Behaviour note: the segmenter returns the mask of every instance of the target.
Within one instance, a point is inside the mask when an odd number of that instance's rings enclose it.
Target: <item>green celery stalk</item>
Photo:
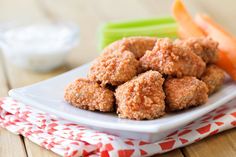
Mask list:
[[[154,25],[142,27],[132,27],[114,28],[106,28],[102,30],[102,33],[100,41],[100,49],[102,49],[109,44],[124,37],[137,36],[142,36],[161,37],[159,38],[166,37],[175,38],[179,35],[177,35],[177,31],[178,27],[176,23],[165,23],[158,25]]]
[[[175,23],[175,20],[171,17],[167,16],[169,17],[162,17],[150,19],[142,19],[129,21],[115,22],[109,22],[104,25],[105,30],[106,29],[111,28],[131,28],[140,27],[149,26],[165,24],[170,23]]]

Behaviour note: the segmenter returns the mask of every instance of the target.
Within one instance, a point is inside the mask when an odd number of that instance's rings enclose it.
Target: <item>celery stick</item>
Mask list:
[[[171,17],[158,17],[160,18],[146,19],[142,19],[129,21],[115,22],[110,22],[105,24],[104,26],[106,29],[109,28],[128,28],[133,27],[131,28],[139,27],[150,26],[154,25],[158,25],[170,23],[175,23],[174,19]]]
[[[119,29],[115,28],[111,29],[112,28],[107,29],[103,29],[102,34],[100,41],[100,47],[101,49],[108,45],[109,44],[124,37],[137,36],[144,36],[161,37],[165,37],[176,38],[177,36],[177,28],[178,28],[176,23],[171,23],[173,24],[166,24],[151,26],[141,27],[129,28],[125,28]]]
[[[107,29],[103,31],[103,34],[106,38],[106,36],[110,36],[114,37],[119,36],[117,37],[124,36],[130,36],[147,35],[147,36],[151,35],[155,36],[161,34],[165,34],[171,32],[176,32],[177,30],[177,24],[173,23],[175,24],[165,24],[153,26],[144,27],[136,28],[132,28],[114,29]]]

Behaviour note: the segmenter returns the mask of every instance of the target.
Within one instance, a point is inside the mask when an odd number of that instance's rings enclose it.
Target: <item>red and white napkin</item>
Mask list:
[[[14,133],[23,135],[35,143],[58,154],[58,155],[70,157],[83,156],[103,156],[101,157],[118,156],[122,157],[147,156],[163,153],[177,148],[185,146],[198,141],[204,138],[218,133],[222,131],[236,127],[236,99],[220,107],[180,129],[174,132],[162,140],[154,143],[149,143],[144,141],[129,139],[123,139],[119,137],[104,133],[76,124],[70,122],[56,117],[32,108],[22,103],[16,101],[8,97],[6,98],[0,99],[0,126]]]

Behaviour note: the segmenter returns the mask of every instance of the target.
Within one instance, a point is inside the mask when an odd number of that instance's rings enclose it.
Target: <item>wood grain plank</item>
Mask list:
[[[33,72],[28,70],[22,69],[14,65],[7,60],[6,65],[7,73],[9,80],[9,82],[12,88],[16,88],[21,87],[32,84],[37,82],[42,81],[51,77],[55,76],[64,72],[68,71],[68,67],[67,66],[63,66],[49,73],[41,73]]]
[[[232,157],[236,156],[236,141],[235,143],[236,137],[236,129],[232,129],[232,130],[227,131],[213,136],[205,139],[199,142],[193,144],[185,148],[183,148],[183,153],[184,153],[186,157],[205,157],[203,156],[212,157]]]
[[[45,149],[44,149],[40,147],[36,144],[30,141],[30,140],[26,138],[24,139],[27,150],[28,157],[59,157],[58,155],[49,150]]]
[[[17,157],[15,156],[22,157],[26,157],[26,153],[25,151],[24,144],[20,136],[18,135],[13,134],[4,129],[0,127],[0,156],[2,157],[7,155],[7,157]],[[3,63],[3,60],[1,52],[0,53],[0,97],[4,97],[7,96],[8,89],[7,82],[5,75]],[[12,151],[13,150],[15,151]]]
[[[35,5],[35,1],[33,0],[20,0],[22,1],[14,0],[0,0],[0,18],[1,24],[5,24],[5,23],[14,25],[18,26],[19,25],[24,25],[36,23],[41,22],[50,22],[41,12],[40,14],[40,9],[35,7],[31,7]]]
[[[178,150],[174,150],[170,152],[158,155],[154,155],[153,157],[184,157],[184,156],[181,151],[180,149],[176,149]]]
[[[0,97],[4,97],[7,96],[8,89],[8,85],[5,73],[4,68],[5,67],[3,61],[3,56],[1,50],[0,53],[0,88],[1,86],[0,91]]]
[[[27,153],[26,155],[24,144],[20,136],[18,135],[13,134],[6,130],[2,128],[0,128],[0,156],[3,157],[27,157]]]

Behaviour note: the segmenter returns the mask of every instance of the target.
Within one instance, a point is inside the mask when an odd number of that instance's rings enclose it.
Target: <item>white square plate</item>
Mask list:
[[[181,112],[176,113],[168,114],[161,118],[153,120],[142,121],[138,121],[118,118],[116,114],[112,113],[106,113],[93,112],[79,109],[72,106],[65,102],[63,97],[64,93],[64,89],[67,84],[79,77],[86,77],[89,67],[92,64],[89,63],[63,74],[45,81],[43,81],[26,87],[10,90],[9,95],[15,99],[33,107],[52,114],[57,115],[57,116],[76,123],[86,125],[96,129],[123,137],[129,138],[146,140],[151,142],[156,141],[162,138],[168,134],[183,126],[192,121],[200,117],[214,109],[233,99],[236,95],[236,84],[229,80],[230,79],[226,80],[224,85],[221,90],[216,93],[210,97],[207,103],[201,106],[197,107]]]

